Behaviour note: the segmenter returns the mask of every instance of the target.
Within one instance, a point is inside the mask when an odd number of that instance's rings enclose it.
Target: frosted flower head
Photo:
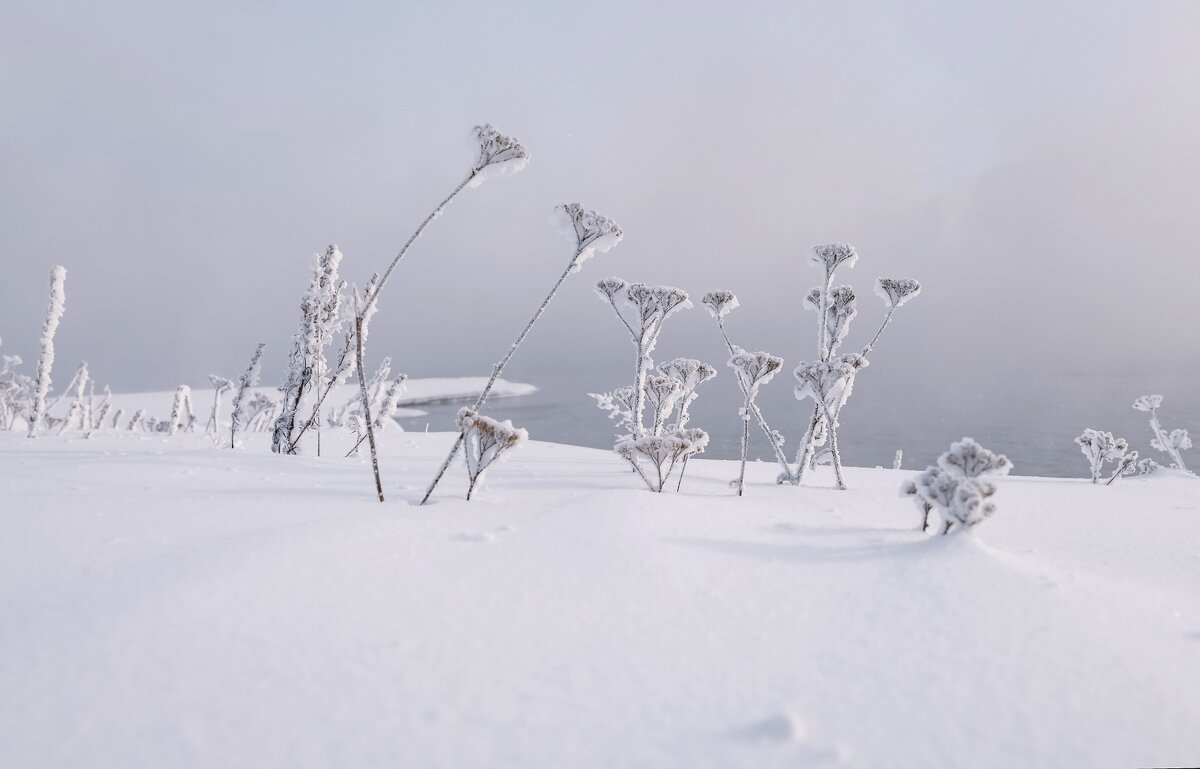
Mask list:
[[[1168,453],[1176,453],[1180,451],[1189,449],[1194,445],[1186,429],[1179,429],[1170,430],[1170,433],[1163,433],[1163,441],[1156,437],[1151,440],[1151,446],[1156,450]]]
[[[628,284],[622,279],[618,277],[610,277],[598,281],[595,285],[595,290],[602,301],[609,302],[614,302],[617,295],[626,288]]]
[[[726,315],[739,306],[739,301],[733,292],[726,290],[717,290],[706,293],[701,301],[715,319],[720,320]]]
[[[478,155],[473,170],[473,176],[469,186],[477,187],[490,176],[511,175],[523,169],[529,160],[529,154],[522,144],[515,138],[501,134],[490,122],[475,127],[473,133],[478,145]]]
[[[556,219],[567,238],[576,245],[575,263],[576,268],[597,252],[606,252],[619,243],[623,236],[623,231],[614,221],[590,209],[584,209],[578,202],[559,205],[555,210],[558,214]]]
[[[897,279],[880,277],[876,280],[874,293],[883,299],[886,307],[891,308],[900,306],[919,294],[922,288],[918,281],[911,279]]]
[[[827,275],[832,275],[837,268],[844,264],[849,267],[853,267],[857,261],[858,255],[853,245],[842,243],[815,245],[812,250],[812,254],[809,258],[810,263],[821,266],[825,269]]]
[[[1133,404],[1133,409],[1144,412],[1150,412],[1155,410],[1161,406],[1163,399],[1163,395],[1144,395],[1136,399]]]
[[[693,306],[686,291],[675,287],[667,286],[655,286],[650,291],[664,316],[669,316],[680,309],[689,309]]]
[[[971,438],[965,436],[962,440],[952,443],[950,449],[938,458],[938,464],[945,472],[960,478],[976,478],[983,475],[1007,475],[1012,468],[1012,462],[1004,455],[999,455],[983,447]]]
[[[692,389],[716,376],[716,371],[711,365],[695,359],[683,358],[677,358],[659,365],[657,370],[664,375],[674,377],[680,381],[687,388]]]
[[[800,363],[794,371],[794,376],[798,383],[793,392],[798,401],[809,397],[825,409],[832,411],[847,400],[853,387],[854,377],[858,370],[869,365],[865,358],[857,354],[848,354],[828,361],[810,361]]]
[[[750,387],[755,388],[770,381],[781,368],[783,364],[782,358],[760,351],[755,352],[739,351],[732,356],[728,362],[729,367],[733,368],[741,380]]]

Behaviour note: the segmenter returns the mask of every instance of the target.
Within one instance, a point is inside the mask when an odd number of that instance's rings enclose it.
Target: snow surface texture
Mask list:
[[[776,486],[774,464],[750,463],[752,495],[738,499],[727,488],[738,464],[693,458],[683,494],[651,495],[609,452],[532,442],[492,471],[472,503],[462,502],[467,480],[459,462],[431,506],[412,504],[456,435],[384,432],[379,443],[387,505],[375,501],[367,459],[273,456],[265,433],[248,434],[246,450],[215,449],[203,435],[96,434],[90,439],[0,433],[0,749],[5,767],[156,767],[618,768],[623,767],[1065,767],[1195,766],[1200,751],[1200,481],[1166,469],[1104,488],[1079,480],[999,479],[1004,510],[971,536],[931,537],[913,531],[918,513],[894,491],[909,473],[849,468],[850,491],[828,489],[830,468],[817,468],[810,487]]]

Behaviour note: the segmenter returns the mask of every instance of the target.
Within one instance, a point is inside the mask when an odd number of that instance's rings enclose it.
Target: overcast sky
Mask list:
[[[268,342],[268,381],[280,372],[313,256],[331,241],[342,247],[346,277],[359,281],[383,267],[433,205],[462,179],[472,162],[469,128],[487,120],[524,141],[534,158],[525,172],[466,192],[415,247],[383,295],[369,353],[392,356],[412,376],[485,374],[553,282],[570,252],[545,220],[556,203],[578,200],[613,217],[626,228],[625,243],[572,277],[510,372],[534,383],[562,367],[598,374],[594,389],[622,384],[632,355],[618,325],[590,288],[608,274],[702,292],[729,287],[743,299],[729,323],[736,342],[796,361],[813,355],[814,319],[799,302],[818,274],[804,262],[811,244],[839,240],[856,244],[862,259],[843,279],[859,288],[861,311],[850,341],[860,343],[883,312],[869,287],[876,276],[918,277],[927,290],[901,312],[873,360],[880,376],[931,382],[956,378],[985,386],[1022,371],[1116,376],[1139,367],[1170,377],[1200,370],[1196,296],[1200,283],[1200,53],[1200,3],[1076,3],[673,3],[202,3],[7,3],[0,29],[0,230],[4,237],[0,286],[0,351],[34,360],[51,264],[67,266],[67,311],[59,332],[59,366],[87,358],[98,381],[122,389],[159,389],[240,372],[257,341]],[[698,308],[667,327],[659,353],[725,361],[712,321]]]

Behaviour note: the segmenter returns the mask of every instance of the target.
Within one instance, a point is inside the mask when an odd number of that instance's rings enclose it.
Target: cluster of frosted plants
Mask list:
[[[1186,429],[1179,428],[1168,431],[1163,428],[1157,416],[1157,410],[1162,406],[1163,396],[1159,395],[1148,395],[1137,398],[1133,404],[1133,409],[1150,414],[1149,423],[1154,436],[1151,441],[1151,445],[1155,450],[1168,454],[1173,466],[1187,472],[1187,467],[1182,456],[1182,452],[1191,448],[1193,443]]]
[[[836,243],[815,246],[808,262],[822,270],[822,283],[805,294],[804,307],[817,313],[817,359],[799,362],[793,373],[797,383],[793,393],[798,400],[813,400],[813,409],[805,435],[798,449],[793,470],[783,450],[784,436],[769,426],[755,400],[756,386],[769,381],[774,368],[759,382],[746,378],[747,352],[732,343],[725,328],[725,317],[739,305],[736,296],[728,290],[714,291],[705,296],[704,303],[716,321],[731,355],[729,363],[738,373],[739,386],[746,398],[741,413],[743,421],[743,464],[751,419],[757,422],[769,441],[781,469],[777,482],[800,485],[808,471],[818,460],[817,449],[828,443],[827,453],[833,465],[838,488],[845,488],[837,439],[838,417],[851,393],[857,373],[869,365],[868,357],[898,309],[920,293],[921,287],[916,280],[880,277],[875,282],[875,293],[884,301],[885,313],[881,324],[861,351],[842,354],[840,350],[848,335],[851,323],[858,314],[857,297],[851,286],[833,286],[838,268],[855,266],[859,255],[852,245]],[[765,353],[753,353],[761,360],[781,360]]]
[[[1104,464],[1112,463],[1114,467],[1104,485],[1110,485],[1120,476],[1135,473],[1138,467],[1138,451],[1129,451],[1128,442],[1123,438],[1115,438],[1111,432],[1101,431],[1088,428],[1074,440],[1088,461],[1093,485],[1097,484],[1104,473]]]
[[[930,513],[937,510],[943,522],[941,531],[943,535],[956,531],[966,531],[994,514],[996,507],[992,499],[996,492],[996,485],[986,478],[1008,475],[1013,466],[1006,456],[997,454],[983,447],[968,436],[959,441],[952,443],[950,449],[938,458],[937,463],[903,484],[900,489],[901,495],[911,498],[922,516],[921,531],[927,530],[930,525]]]
[[[627,282],[617,276],[598,281],[595,290],[600,299],[611,307],[616,317],[627,330],[635,350],[633,383],[608,392],[590,394],[623,431],[617,438],[613,451],[626,460],[652,492],[662,492],[677,466],[680,470],[676,490],[680,488],[688,459],[706,448],[709,438],[704,430],[688,426],[691,405],[697,396],[697,387],[717,375],[713,367],[696,359],[677,358],[655,367],[652,356],[666,320],[678,312],[692,306],[687,293],[679,288]]]

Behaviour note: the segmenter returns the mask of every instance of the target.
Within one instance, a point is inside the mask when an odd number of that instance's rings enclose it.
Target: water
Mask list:
[[[1185,427],[1200,440],[1200,389],[1196,378],[1180,377],[1063,375],[1035,380],[1016,375],[983,393],[979,388],[945,378],[904,380],[862,377],[842,415],[839,442],[846,465],[891,467],[897,448],[904,451],[904,468],[923,469],[955,440],[968,435],[1011,458],[1017,474],[1083,478],[1088,465],[1073,440],[1086,427],[1107,430],[1127,439],[1140,454],[1166,464],[1166,456],[1151,449],[1147,415],[1130,408],[1138,395],[1161,392],[1166,398],[1159,416],[1166,428]],[[569,370],[553,376],[529,377],[541,390],[532,396],[491,400],[485,412],[527,429],[533,439],[610,449],[616,429],[586,393],[606,378]],[[706,457],[731,459],[738,457],[742,426],[737,414],[741,396],[727,371],[702,387],[692,410],[691,425],[706,429],[712,438]],[[807,424],[810,408],[791,397],[792,382],[781,376],[764,388],[759,400],[769,424],[787,435],[786,450],[791,459]],[[459,403],[422,407],[429,415],[400,420],[405,430],[451,431]],[[775,458],[760,430],[752,424],[749,456],[771,463]],[[1193,469],[1200,468],[1200,451],[1193,449],[1183,455]]]

